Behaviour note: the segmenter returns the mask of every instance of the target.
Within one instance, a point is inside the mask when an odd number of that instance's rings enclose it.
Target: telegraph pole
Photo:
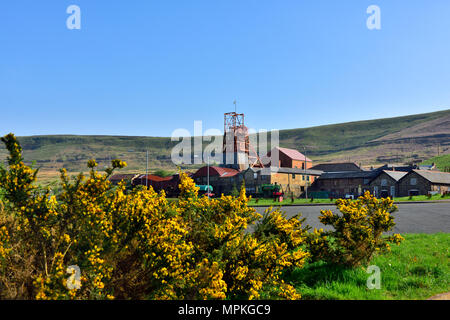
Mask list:
[[[210,197],[209,181],[209,154],[207,157],[207,194],[209,200]]]
[[[148,190],[148,149],[146,152],[146,187]]]
[[[305,179],[305,199],[308,199],[308,178],[306,174],[307,163],[306,152],[306,148],[305,146],[303,147],[304,151],[305,163],[304,167]]]

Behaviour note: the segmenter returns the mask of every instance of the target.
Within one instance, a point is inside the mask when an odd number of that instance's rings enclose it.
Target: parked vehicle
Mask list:
[[[211,185],[198,185],[199,189],[198,195],[205,195],[210,197],[214,197],[215,195],[213,192],[212,194],[213,188]]]

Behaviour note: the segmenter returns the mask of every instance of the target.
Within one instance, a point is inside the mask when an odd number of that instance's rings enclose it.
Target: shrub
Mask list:
[[[330,210],[322,210],[319,219],[324,225],[330,225],[335,229],[331,231],[316,230],[308,235],[308,247],[314,261],[322,260],[333,263],[352,267],[368,263],[371,259],[374,253],[386,250],[390,250],[390,243],[394,243],[399,244],[403,239],[400,235],[396,234],[386,238],[382,237],[383,232],[391,230],[395,224],[392,214],[397,208],[389,198],[379,200],[367,192],[355,201],[348,199],[339,199],[335,202],[342,215],[335,214]]]
[[[233,184],[233,187],[231,191],[231,196],[236,197],[240,196],[239,195],[239,191],[236,186],[237,185]]]
[[[247,206],[248,200],[243,187],[237,197],[226,196],[216,199],[200,197],[195,183],[182,172],[179,201],[168,202],[163,191],[159,194],[141,187],[127,192],[123,184],[113,187],[107,178],[116,170],[127,165],[122,161],[114,159],[104,175],[95,170],[97,164],[94,159],[87,162],[91,173],[70,179],[65,170],[61,170],[61,193],[53,196],[50,189],[42,190],[35,186],[37,170],[32,170],[23,163],[22,150],[14,135],[10,134],[2,138],[10,154],[8,169],[0,169],[0,187],[5,189],[5,209],[0,211],[0,298],[11,299],[233,299],[257,299],[267,290],[281,298],[295,299],[300,297],[293,287],[279,279],[284,270],[292,266],[301,266],[308,254],[297,247],[303,242],[304,236],[299,230],[299,222],[288,220],[277,211],[266,212],[264,221],[257,225],[255,234],[246,230],[262,217],[254,209]],[[80,278],[68,283],[70,267],[75,265],[81,269]]]

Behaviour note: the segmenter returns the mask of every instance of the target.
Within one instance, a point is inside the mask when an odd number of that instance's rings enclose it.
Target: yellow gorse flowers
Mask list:
[[[0,188],[5,190],[4,224],[0,229],[0,298],[43,299],[183,299],[257,299],[268,294],[285,299],[300,299],[294,287],[280,280],[283,271],[289,268],[302,266],[309,254],[299,248],[306,236],[299,219],[287,219],[278,211],[268,211],[263,217],[247,205],[248,200],[242,187],[239,197],[223,196],[215,200],[200,196],[192,179],[181,173],[180,196],[177,202],[168,202],[163,192],[157,193],[151,188],[126,189],[125,185],[112,186],[108,179],[113,170],[125,167],[127,163],[115,159],[103,175],[95,170],[97,162],[89,159],[88,166],[91,170],[88,175],[81,174],[71,179],[65,169],[61,170],[61,192],[55,195],[49,190],[42,190],[35,185],[37,171],[24,164],[20,147],[14,135],[10,134],[2,138],[10,154],[8,170],[0,169]],[[81,271],[79,288],[71,289],[67,288],[67,279],[73,275],[66,273],[67,267],[77,265]],[[25,257],[21,262],[17,257]]]
[[[377,199],[367,191],[363,196],[359,197],[356,201],[340,199],[336,201],[337,207],[342,214],[335,214],[330,210],[323,210],[319,219],[323,224],[332,226],[334,230],[330,231],[316,230],[308,236],[308,248],[315,260],[323,260],[335,263],[352,266],[356,266],[370,261],[374,253],[385,250],[390,250],[390,243],[399,244],[403,239],[398,233],[385,238],[382,237],[383,232],[390,231],[395,225],[392,213],[398,209],[390,198],[382,199]],[[335,240],[334,246],[330,244],[330,238]]]

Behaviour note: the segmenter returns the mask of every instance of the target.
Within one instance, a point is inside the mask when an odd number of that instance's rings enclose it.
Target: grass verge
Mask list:
[[[255,199],[251,199],[248,203],[248,205],[253,207],[264,206],[262,207],[271,206],[284,206],[316,204],[334,204],[335,200],[331,201],[330,199],[314,199],[312,202],[311,199],[296,199],[292,202],[290,198],[285,198],[283,202],[273,201],[273,199],[259,199],[257,203]],[[439,194],[438,195],[434,195],[430,197],[424,195],[408,197],[402,197],[394,198],[394,202],[404,202],[427,201],[431,201],[450,200],[450,196],[443,196]]]
[[[330,265],[320,262],[308,264],[303,269],[296,269],[290,273],[285,275],[285,280],[292,282],[305,300],[381,300],[426,299],[434,295],[450,291],[450,233],[438,233],[436,234],[404,234],[405,240],[400,246],[393,246],[391,252],[376,256],[370,263],[379,267],[381,272],[381,289],[368,290],[366,282],[370,274],[366,273],[366,268],[362,267],[351,269]]]

